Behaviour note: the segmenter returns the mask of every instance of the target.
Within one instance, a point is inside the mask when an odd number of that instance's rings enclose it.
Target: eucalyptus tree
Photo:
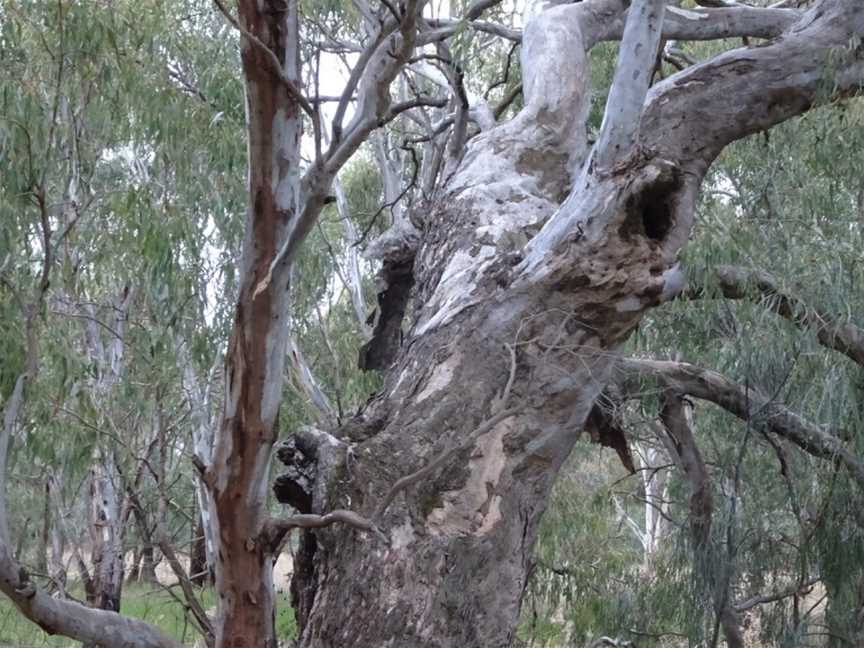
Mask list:
[[[694,226],[699,189],[713,161],[726,146],[832,100],[856,94],[864,77],[864,6],[855,0],[820,0],[805,8],[739,6],[684,9],[662,0],[589,0],[528,6],[523,29],[483,19],[498,3],[482,0],[467,7],[463,16],[428,16],[424,1],[354,5],[365,38],[353,43],[293,2],[239,0],[235,8],[217,0],[218,9],[239,34],[248,144],[248,186],[233,319],[225,355],[223,412],[211,446],[193,459],[208,500],[219,604],[211,641],[221,646],[275,646],[273,560],[290,530],[304,528],[292,587],[302,646],[500,646],[512,644],[540,519],[556,477],[618,363],[617,351],[651,308],[679,297],[687,281],[679,260]],[[395,121],[416,123],[423,148],[411,177],[413,203],[367,251],[382,262],[377,321],[364,353],[364,367],[383,371],[381,391],[356,414],[324,429],[299,429],[286,453],[297,480],[283,480],[278,495],[301,511],[294,516],[271,517],[267,501],[271,455],[277,436],[289,344],[293,274],[302,246],[329,201],[338,172],[375,132]],[[24,614],[50,631],[103,645],[172,646],[147,624],[47,597],[10,556],[5,531],[0,586]],[[474,91],[456,54],[466,29],[520,43],[522,108],[508,117],[515,90],[493,108]],[[662,41],[713,40],[731,37],[768,39],[764,44],[730,49],[653,84]],[[821,457],[836,458],[857,479],[860,468],[841,436],[780,412],[770,431]],[[599,130],[589,138],[590,88],[589,51],[602,41],[620,41],[618,60]],[[322,110],[319,49],[342,53],[352,68],[330,114]],[[706,383],[683,367],[633,360],[621,366],[635,374],[663,373],[683,391]],[[19,374],[20,385],[6,405],[3,443],[8,443],[21,406],[23,385],[35,372],[32,361]],[[750,419],[749,401],[726,389],[730,407]],[[440,62],[444,81],[421,66],[424,60]],[[300,47],[314,33],[315,49]]]
[[[118,610],[125,549],[131,540],[127,522],[134,512],[143,539],[159,516],[139,488],[156,475],[161,496],[184,503],[186,480],[170,480],[174,490],[165,494],[164,477],[183,456],[184,404],[172,387],[178,383],[172,337],[189,331],[177,324],[189,316],[188,304],[216,260],[197,259],[203,228],[219,230],[221,207],[230,206],[231,193],[207,207],[208,225],[195,209],[203,183],[212,186],[220,170],[230,167],[232,144],[242,150],[242,137],[217,139],[194,161],[173,156],[173,130],[200,121],[194,111],[204,100],[184,101],[183,67],[155,59],[151,69],[137,55],[184,42],[182,33],[159,43],[154,35],[166,33],[157,23],[177,16],[148,7],[6,2],[0,6],[0,96],[0,155],[3,159],[0,205],[0,289],[2,293],[4,442],[12,446],[9,458],[4,454],[13,523],[29,500],[29,474],[41,468],[48,479],[48,505],[54,528],[48,589],[28,604],[42,611],[32,619],[54,634],[73,624],[75,637],[91,644],[115,644],[118,630],[103,616],[80,616],[82,608],[65,591],[61,546],[70,546],[90,604]],[[30,571],[32,548],[12,554],[15,524],[3,538],[3,557],[20,563],[18,583],[36,584],[45,570]],[[91,489],[81,482],[93,467],[91,546],[80,546],[82,510],[77,500]],[[195,368],[208,362],[200,341],[208,336],[208,327],[199,324],[189,339]],[[141,641],[168,641],[148,625],[120,619],[121,632],[141,633]],[[232,117],[228,111],[214,120],[208,103],[207,139]],[[156,525],[168,538],[177,531],[175,515],[168,513]],[[179,217],[175,207],[188,199],[194,206]],[[206,178],[194,165],[205,162],[214,175]],[[224,89],[217,83],[200,86],[209,93]],[[209,311],[218,330],[219,305]],[[16,601],[29,602],[22,584]],[[186,127],[187,145],[197,131]],[[183,182],[184,192],[175,192],[173,182]],[[89,548],[96,564],[86,563]]]
[[[630,445],[638,478],[622,478],[622,467],[598,473],[596,457],[577,451],[544,517],[524,624],[532,638],[578,641],[605,634],[650,643],[656,638],[680,636],[715,646],[719,619],[729,645],[777,644],[799,646],[854,643],[862,635],[860,586],[864,532],[854,513],[860,494],[856,466],[861,455],[859,327],[861,308],[860,225],[861,105],[840,100],[829,108],[728,148],[713,166],[700,205],[700,220],[685,254],[689,287],[682,297],[650,313],[623,351],[637,358],[622,361],[601,403],[606,437]],[[819,422],[812,431],[832,430],[845,441],[830,461],[797,449],[788,423]],[[639,558],[630,527],[637,528],[640,542],[647,536],[655,510],[664,522],[649,565]],[[662,456],[639,466],[647,447]],[[690,56],[704,56],[702,46],[687,46]],[[591,439],[605,439],[589,419]]]

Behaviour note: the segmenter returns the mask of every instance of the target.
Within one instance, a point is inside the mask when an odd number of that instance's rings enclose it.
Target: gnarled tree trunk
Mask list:
[[[586,51],[616,23],[603,21],[618,3],[588,2],[545,9],[528,22],[521,41],[525,107],[518,117],[474,138],[425,221],[413,262],[414,320],[388,371],[383,392],[359,415],[316,447],[303,447],[300,460],[318,463],[314,485],[300,497],[280,482],[278,492],[284,500],[317,514],[348,507],[373,520],[387,540],[350,528],[332,527],[304,533],[293,586],[304,647],[353,646],[509,646],[513,639],[539,521],[550,490],[615,362],[615,352],[649,308],[675,296],[685,283],[677,259],[694,223],[697,192],[708,166],[726,144],[802,112],[815,102],[829,51],[864,30],[864,11],[856,2],[823,2],[776,42],[759,48],[734,50],[647,89],[663,25],[663,1],[634,0],[624,30],[620,59],[598,143],[588,152],[584,122],[588,104]],[[862,70],[860,55],[848,50],[835,71],[839,91]],[[665,26],[673,37],[685,13],[676,11]]]
[[[235,316],[225,361],[225,408],[210,449],[196,447],[196,461],[212,537],[218,605],[214,642],[218,648],[276,648],[272,562],[288,528],[305,527],[293,587],[303,647],[500,647],[513,640],[539,522],[551,487],[616,363],[615,352],[651,307],[675,296],[685,283],[677,259],[692,229],[698,186],[724,145],[806,111],[818,101],[859,91],[864,74],[864,5],[858,0],[818,0],[806,11],[733,6],[686,11],[659,0],[597,0],[533,7],[521,35],[524,108],[513,120],[496,126],[488,107],[471,105],[457,71],[447,81],[460,89],[447,160],[434,150],[421,184],[430,191],[440,170],[447,178],[423,213],[414,213],[381,249],[388,288],[381,296],[378,324],[364,353],[364,366],[387,370],[383,390],[358,416],[330,432],[307,430],[293,441],[293,471],[280,484],[280,494],[302,512],[289,520],[267,519],[266,492],[288,350],[288,286],[292,259],[327,201],[335,174],[374,130],[415,106],[444,105],[420,96],[391,105],[390,85],[423,45],[438,44],[461,29],[460,21],[428,21],[422,0],[382,4],[377,13],[362,0],[355,3],[371,29],[332,120],[330,143],[322,149],[320,98],[305,99],[300,81],[298,7],[296,0],[237,0],[238,14],[214,0],[240,33],[249,133],[249,195]],[[150,624],[48,597],[11,555],[3,467],[28,382],[36,375],[38,349],[28,338],[28,362],[5,407],[0,446],[0,588],[26,616],[50,632],[101,645],[177,646]],[[734,36],[777,38],[766,45],[728,51],[649,87],[661,39],[708,39]],[[589,146],[585,125],[589,107],[587,53],[599,40],[622,40],[619,62],[597,143]],[[45,259],[41,285],[25,314],[27,338],[32,337],[51,271],[51,227],[43,223]],[[315,160],[300,174],[301,112],[311,117]],[[495,2],[476,0],[465,13],[469,24]],[[470,113],[483,131],[464,147]],[[399,324],[407,311],[413,319],[404,337]],[[121,355],[108,356],[115,374]]]

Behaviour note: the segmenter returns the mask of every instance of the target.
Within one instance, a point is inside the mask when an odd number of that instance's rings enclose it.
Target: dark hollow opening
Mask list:
[[[644,230],[647,237],[656,241],[662,241],[670,230],[672,226],[672,216],[668,198],[669,194],[659,195],[655,195],[653,187],[650,192],[642,197],[641,213]]]
[[[644,190],[639,195],[630,197],[626,205],[627,217],[622,227],[621,233],[626,239],[637,233],[645,236],[651,240],[659,242],[663,241],[674,225],[674,194],[680,187],[680,182],[677,176],[662,179]]]

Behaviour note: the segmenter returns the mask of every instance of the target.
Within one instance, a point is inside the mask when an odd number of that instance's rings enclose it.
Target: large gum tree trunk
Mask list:
[[[587,102],[585,47],[577,14],[553,10],[534,20],[525,34],[523,62],[527,107],[516,120],[476,137],[427,222],[414,264],[416,315],[410,335],[388,375],[384,392],[362,415],[336,434],[354,445],[344,473],[320,474],[330,487],[316,491],[315,507],[357,509],[373,517],[388,536],[388,543],[335,528],[306,536],[295,591],[306,594],[300,603],[303,646],[489,646],[510,646],[531,562],[531,551],[548,494],[611,370],[614,349],[632,329],[646,308],[673,294],[679,277],[674,261],[675,245],[665,246],[687,188],[674,164],[638,159],[618,173],[605,166],[578,176],[585,154],[584,112]],[[390,494],[396,481],[428,465],[436,467],[400,491]],[[549,64],[557,47],[572,55],[568,68]],[[580,223],[571,237],[566,223],[526,241],[555,220]],[[574,174],[577,188],[559,209]],[[656,33],[648,36],[647,49],[656,48]],[[654,203],[649,210],[641,202],[649,193]]]
[[[649,308],[675,296],[685,283],[676,259],[693,225],[697,191],[708,166],[725,144],[808,109],[816,94],[829,42],[839,43],[846,28],[864,29],[863,12],[853,3],[827,3],[803,21],[799,29],[770,46],[735,51],[648,88],[663,18],[663,1],[633,0],[624,33],[619,64],[598,143],[587,152],[584,122],[588,104],[586,52],[608,26],[599,19],[612,3],[592,2],[551,8],[531,18],[523,34],[522,64],[526,105],[518,117],[476,137],[427,218],[413,264],[415,316],[381,392],[363,412],[316,446],[309,434],[296,437],[290,461],[316,463],[315,483],[302,498],[277,488],[281,498],[313,513],[349,508],[373,520],[386,538],[340,526],[304,532],[293,587],[303,647],[500,647],[512,645],[539,521],[551,488],[614,364],[616,350]],[[790,65],[801,73],[794,79],[785,72]]]

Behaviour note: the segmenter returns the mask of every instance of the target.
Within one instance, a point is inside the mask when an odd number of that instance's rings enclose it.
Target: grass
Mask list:
[[[179,603],[165,590],[136,585],[124,585],[120,611],[127,616],[139,618],[155,624],[167,634],[179,640],[186,646],[193,646],[199,637],[192,622],[185,617],[183,605]],[[46,635],[40,628],[23,617],[8,599],[0,597],[0,648],[68,648],[80,646],[80,643],[66,638]],[[277,593],[277,606],[276,627],[277,637],[281,640],[293,638],[296,633],[296,626],[288,595],[284,593]],[[208,610],[215,607],[215,593],[211,587],[198,592],[203,606]],[[79,592],[72,590],[73,595],[80,599]]]

